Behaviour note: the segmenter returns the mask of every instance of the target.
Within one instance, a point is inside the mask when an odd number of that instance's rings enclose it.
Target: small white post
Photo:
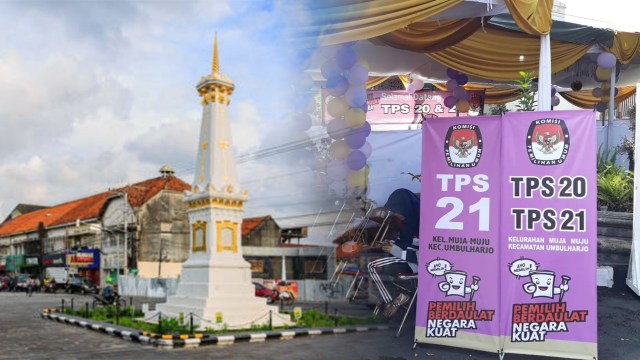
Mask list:
[[[640,295],[640,288],[638,283],[640,280],[640,236],[639,232],[640,226],[640,191],[639,193],[640,180],[640,176],[634,176],[634,190],[633,213],[633,218],[632,247],[630,257],[629,268],[626,283],[637,295]],[[635,135],[634,164],[634,173],[639,173],[640,169],[639,147],[640,141],[640,131],[636,130]],[[636,84],[636,104],[640,104],[640,84]],[[640,114],[636,111],[636,118],[630,121],[636,121],[636,125]]]
[[[286,260],[284,255],[282,256],[281,271],[281,280],[287,281],[286,274]]]
[[[538,111],[551,111],[551,51],[550,34],[540,36],[540,52],[538,78]]]

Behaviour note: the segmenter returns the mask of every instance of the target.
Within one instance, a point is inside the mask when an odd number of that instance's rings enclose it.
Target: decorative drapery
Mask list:
[[[379,37],[370,40],[377,44],[384,44],[398,49],[419,52],[430,52],[442,50],[448,47],[456,44],[470,36],[482,27],[483,18],[469,18],[471,19],[449,20],[430,20],[417,22]]]
[[[540,46],[540,38],[520,33],[498,29],[492,26],[486,26],[484,31],[478,31],[459,43],[441,51],[426,54],[446,66],[463,72],[467,74],[498,81],[512,81],[519,78],[519,72],[523,71],[538,74],[538,69]],[[551,41],[552,67],[552,73],[560,71],[574,63],[588,52],[590,45],[583,45]]]
[[[380,84],[385,81],[390,77],[388,76],[372,76],[374,77],[369,77],[369,78],[366,83],[365,86],[366,89],[369,89],[375,86]]]
[[[526,33],[532,35],[544,35],[549,34],[553,20],[551,14],[552,14],[553,0],[504,0],[505,3],[517,25]]]
[[[588,109],[593,109],[597,103],[601,102],[603,98],[597,98],[592,95],[592,90],[581,90],[583,91],[571,92],[560,92],[559,94],[566,100],[572,104],[581,108]],[[623,87],[618,87],[618,94],[615,98],[614,102],[616,104],[627,99],[635,94],[636,90],[636,86],[627,86]]]
[[[616,32],[614,39],[613,46],[609,49],[616,57],[620,63],[625,64],[629,63],[633,58],[640,50],[640,34],[636,33],[620,32]]]
[[[407,75],[397,75],[399,79],[403,84],[405,87],[405,88],[407,87],[409,83],[409,79]]]
[[[485,94],[485,104],[505,104],[516,100],[522,95],[519,89],[511,87],[497,87],[488,85],[484,85],[474,84],[469,83],[463,86],[467,90],[484,90]],[[433,86],[442,91],[447,91],[445,83],[434,83]]]
[[[301,30],[311,35],[315,33],[320,35],[319,41],[321,45],[330,45],[373,38],[402,28],[412,23],[426,19],[450,8],[462,2],[462,0],[372,0],[368,1],[356,0],[347,0],[349,1],[334,2],[332,6],[319,7],[313,10],[313,21],[315,25]]]

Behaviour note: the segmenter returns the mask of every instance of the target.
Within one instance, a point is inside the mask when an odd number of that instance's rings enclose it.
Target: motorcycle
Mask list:
[[[282,302],[286,305],[292,305],[296,299],[296,295],[292,288],[290,283],[285,283],[287,282],[281,281],[276,287],[273,291],[271,297],[271,302]]]

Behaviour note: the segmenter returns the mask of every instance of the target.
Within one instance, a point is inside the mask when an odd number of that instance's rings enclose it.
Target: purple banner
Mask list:
[[[508,113],[503,117],[502,164],[502,176],[501,238],[503,242],[501,250],[502,322],[505,352],[541,354],[551,356],[591,359],[597,357],[597,279],[596,275],[597,223],[596,203],[597,199],[595,113],[590,110],[580,111],[527,112]]]
[[[417,341],[503,353],[521,353],[579,359],[597,358],[596,200],[597,196],[594,111],[510,112],[504,116],[428,120],[423,125],[420,271],[415,334]]]
[[[501,128],[500,117],[473,117],[450,119],[430,119],[423,124],[423,151],[421,209],[419,294],[417,304],[416,339],[425,342],[493,351],[498,348],[499,334],[498,312],[500,294],[499,281],[499,249],[500,169],[499,165]]]

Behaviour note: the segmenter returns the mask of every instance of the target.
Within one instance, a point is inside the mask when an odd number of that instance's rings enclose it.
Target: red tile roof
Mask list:
[[[45,227],[73,223],[77,219],[84,220],[97,218],[107,199],[108,198],[118,192],[126,192],[128,201],[132,207],[137,208],[144,204],[163,189],[174,191],[182,191],[192,189],[189,185],[177,177],[170,176],[168,177],[159,177],[147,180],[128,186],[101,193],[84,198],[72,201],[22,215],[15,218],[0,225],[0,236],[5,235],[37,230],[39,222],[43,222]]]
[[[267,216],[248,218],[243,219],[242,226],[242,235],[244,236],[249,234],[264,221],[268,216],[267,214]]]

